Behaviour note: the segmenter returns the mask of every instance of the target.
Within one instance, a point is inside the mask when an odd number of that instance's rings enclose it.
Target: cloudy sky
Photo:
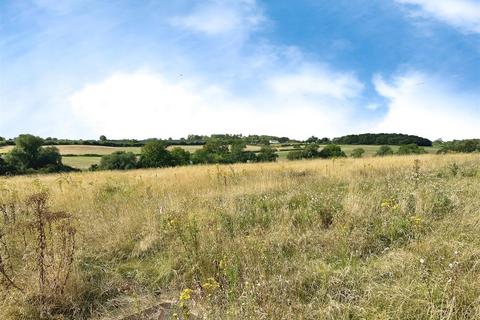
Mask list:
[[[139,0],[0,0],[0,136],[12,137],[27,132],[39,135],[74,138],[97,138],[101,133],[110,138],[182,137],[191,134],[232,133],[285,135],[296,138],[304,138],[312,135],[332,137],[350,133],[375,132],[399,132],[443,139],[480,137],[480,0]]]

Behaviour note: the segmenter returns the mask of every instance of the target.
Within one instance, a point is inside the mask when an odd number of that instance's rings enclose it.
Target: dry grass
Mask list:
[[[24,214],[24,201],[38,191],[48,191],[51,209],[73,213],[77,241],[74,268],[62,300],[49,305],[50,317],[70,319],[92,318],[108,318],[142,308],[163,299],[183,297],[177,303],[179,315],[190,311],[213,319],[480,319],[480,201],[480,159],[478,155],[425,156],[306,161],[225,166],[205,166],[119,172],[104,172],[8,178],[0,178],[0,204],[14,204],[18,215]],[[40,312],[34,302],[39,293],[34,270],[23,269],[16,280],[26,289],[23,293],[5,285],[0,290],[0,319],[37,319]]]

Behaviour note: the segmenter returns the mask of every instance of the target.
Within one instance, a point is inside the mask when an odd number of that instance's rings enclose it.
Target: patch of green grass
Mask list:
[[[84,170],[90,168],[91,165],[98,164],[100,163],[100,157],[80,156],[75,156],[71,157],[65,156],[61,158],[64,165],[71,166],[71,167]]]

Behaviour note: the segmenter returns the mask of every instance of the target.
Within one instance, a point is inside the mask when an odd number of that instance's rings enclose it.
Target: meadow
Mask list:
[[[0,319],[118,319],[164,301],[170,301],[171,318],[201,317],[210,319],[480,319],[480,201],[480,155],[432,155],[354,159],[299,161],[259,164],[195,166],[122,172],[88,172],[65,174],[0,178],[0,303]],[[44,242],[40,241],[42,215],[45,219]]]

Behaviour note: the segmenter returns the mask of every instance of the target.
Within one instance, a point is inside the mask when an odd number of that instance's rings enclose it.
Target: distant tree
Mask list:
[[[174,147],[170,152],[173,167],[174,166],[181,166],[190,164],[191,153],[188,151],[180,147]]]
[[[351,156],[354,158],[362,158],[365,152],[366,151],[362,148],[357,148],[353,150],[352,151]]]
[[[193,163],[194,164],[203,164],[214,163],[214,158],[213,154],[209,153],[208,151],[203,148],[195,150],[195,152],[191,155],[191,159]]]
[[[142,147],[140,159],[139,166],[145,168],[167,167],[173,165],[173,160],[170,152],[166,149],[166,145],[162,141],[156,140],[152,140],[147,143]]]
[[[270,145],[263,145],[257,155],[257,161],[260,162],[275,162],[278,157],[278,154],[276,154],[276,149],[271,147]]]
[[[43,144],[43,139],[39,137],[28,134],[23,134],[18,136],[15,140],[16,145],[10,154],[10,158],[11,164],[20,168],[25,169],[34,168],[35,170],[38,166],[37,162],[40,151]]]
[[[192,156],[192,162],[196,164],[217,163],[231,163],[232,161],[231,154],[229,149],[230,147],[228,141],[215,137],[208,140],[205,145],[203,145],[202,149],[196,150]],[[230,139],[229,137],[224,139]],[[215,136],[220,136],[219,134]],[[239,144],[239,149],[241,146]]]
[[[247,162],[249,159],[250,153],[245,152],[246,144],[243,140],[236,140],[231,144],[230,151],[230,162],[233,163],[240,163]]]
[[[70,171],[72,168],[67,167],[62,164],[61,157],[58,149],[54,147],[42,147],[43,143],[43,139],[32,135],[25,134],[18,136],[15,140],[15,147],[6,155],[5,160],[11,171],[15,171],[15,173],[25,173],[34,170],[38,170],[48,172]]]
[[[287,137],[281,137],[277,140],[281,143],[286,143],[290,141],[291,140]]]
[[[111,154],[102,156],[99,167],[98,168],[102,170],[124,170],[135,169],[137,166],[137,159],[135,154],[131,152],[118,151]]]
[[[5,146],[7,143],[5,138],[0,136],[0,147]]]
[[[310,137],[305,141],[307,144],[318,143],[319,140],[320,139],[314,136],[312,136]]]
[[[322,158],[335,158],[346,157],[346,155],[342,150],[340,146],[334,144],[330,144],[326,146],[320,151],[319,156]]]
[[[465,153],[480,152],[480,139],[469,139],[465,140],[457,140],[446,142],[443,143],[440,150],[439,149],[438,153],[443,153],[458,152]]]
[[[102,142],[106,142],[107,141],[107,137],[105,135],[101,135],[99,138],[100,141]]]
[[[43,147],[45,148],[41,148],[38,157],[37,162],[37,166],[41,168],[44,167],[48,167],[53,168],[62,166],[62,159],[58,148],[54,147]]]
[[[287,155],[287,159],[290,160],[299,160],[304,158],[304,155],[302,150],[291,150]]]
[[[418,146],[419,145],[413,144],[406,144],[408,145],[404,145],[400,146],[398,151],[397,154],[401,155],[418,154],[422,154],[426,153],[425,149]]]
[[[310,143],[305,146],[302,152],[303,158],[311,159],[314,158],[318,158],[320,154],[318,150],[319,149],[319,145],[316,143]]]
[[[379,156],[384,156],[393,155],[394,153],[393,149],[389,146],[387,145],[383,145],[377,150],[376,155]]]

